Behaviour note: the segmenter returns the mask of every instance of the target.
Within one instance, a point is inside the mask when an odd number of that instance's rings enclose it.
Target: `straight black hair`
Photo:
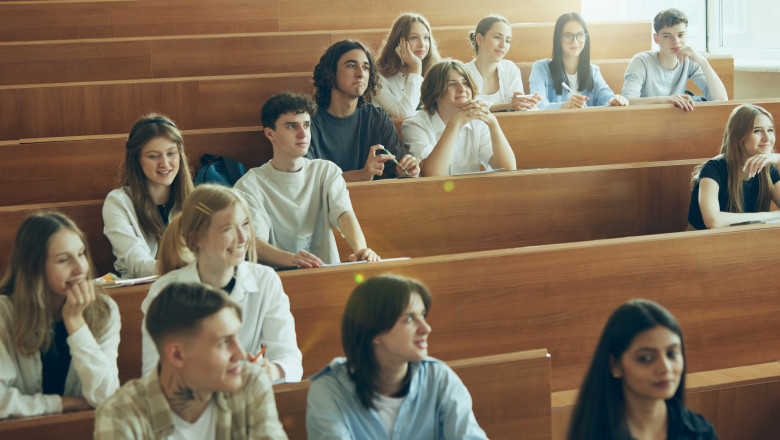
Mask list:
[[[553,56],[549,66],[555,90],[558,95],[562,95],[562,82],[566,80],[563,62],[562,40],[563,29],[566,24],[571,21],[577,21],[582,25],[584,32],[588,35],[588,28],[583,18],[576,12],[568,12],[560,16],[557,21],[554,29],[553,46]],[[593,83],[590,62],[590,37],[587,36],[584,45],[583,49],[579,56],[578,69],[578,88],[581,90],[593,90]]]
[[[620,359],[637,334],[658,326],[666,327],[679,336],[681,343],[681,351],[684,361],[685,355],[682,332],[674,316],[659,304],[645,299],[634,299],[620,306],[609,318],[604,328],[578,396],[569,427],[568,440],[620,440],[632,438],[625,417],[625,401],[622,380],[613,376],[611,366],[611,359]],[[677,401],[682,408],[684,406],[685,372],[684,366],[679,386],[671,400]]]

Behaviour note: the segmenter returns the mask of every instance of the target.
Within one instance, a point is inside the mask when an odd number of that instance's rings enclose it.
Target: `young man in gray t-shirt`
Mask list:
[[[688,79],[692,79],[704,94],[707,100],[728,100],[727,93],[723,84],[705,57],[686,45],[688,21],[686,16],[678,9],[668,9],[658,13],[655,18],[653,39],[659,46],[659,51],[647,51],[635,55],[627,67],[622,94],[633,105],[671,103],[687,112],[694,109],[693,99],[684,93]]]

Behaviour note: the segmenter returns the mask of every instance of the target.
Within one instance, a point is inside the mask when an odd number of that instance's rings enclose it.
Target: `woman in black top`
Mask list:
[[[685,359],[682,333],[674,317],[660,305],[648,300],[633,300],[621,306],[611,315],[604,328],[589,369],[584,379],[573,413],[568,436],[568,440],[624,440],[639,439],[712,440],[717,438],[713,426],[701,416],[686,409],[684,405],[685,383]]]
[[[780,177],[777,167],[780,162],[780,155],[774,152],[775,135],[772,115],[764,109],[755,105],[745,104],[735,108],[728,121],[719,155],[696,168],[692,180],[693,188],[688,217],[690,229],[700,229],[721,227],[748,221],[761,221],[777,215],[769,212],[771,200],[780,204]]]

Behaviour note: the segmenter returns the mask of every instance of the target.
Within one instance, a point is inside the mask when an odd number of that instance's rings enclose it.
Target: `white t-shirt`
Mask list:
[[[399,71],[396,75],[386,78],[380,74],[378,77],[378,83],[382,86],[372,99],[372,103],[377,105],[382,108],[392,117],[410,117],[416,112],[420,102],[423,77],[415,73],[405,74]]]
[[[377,415],[386,431],[389,438],[392,438],[393,427],[398,415],[400,407],[404,401],[405,397],[388,397],[380,395],[375,395],[374,399],[374,403],[376,407]]]
[[[571,89],[575,91],[579,91],[578,80],[578,73],[571,74],[565,73],[567,80],[567,84]]]
[[[524,93],[521,71],[516,64],[505,59],[498,63],[499,88],[496,93],[489,95],[479,94],[475,98],[486,103],[491,106],[493,105],[509,103],[516,92]],[[480,93],[482,93],[483,85],[483,79],[476,66],[476,61],[475,59],[466,64],[466,67]]]
[[[448,175],[476,172],[480,171],[480,165],[484,166],[486,170],[494,169],[488,164],[493,156],[492,142],[489,129],[485,123],[479,120],[472,120],[461,129],[456,141],[452,159],[447,172]],[[432,116],[424,110],[420,110],[414,117],[405,120],[402,125],[402,137],[405,145],[411,155],[419,159],[424,160],[430,155],[446,127],[436,111]]]
[[[334,264],[340,261],[334,236],[331,230],[331,226],[338,228],[338,218],[344,213],[353,211],[341,169],[333,162],[317,159],[304,159],[302,169],[293,173],[276,170],[270,162],[250,170],[233,186],[241,192],[248,202],[250,214],[256,237],[266,241],[273,246],[292,253],[305,250],[317,256],[327,264]]]
[[[174,423],[174,433],[166,438],[169,440],[213,440],[216,436],[216,409],[215,404],[212,398],[207,407],[198,419],[194,423],[190,423],[183,419],[176,413],[172,412]]]

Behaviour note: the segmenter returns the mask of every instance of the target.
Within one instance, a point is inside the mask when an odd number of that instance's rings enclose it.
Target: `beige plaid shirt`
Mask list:
[[[158,374],[156,368],[149,376],[128,382],[114,395],[99,406],[96,412],[94,438],[103,440],[128,439],[165,439],[174,433],[174,421],[172,411],[159,383]],[[242,372],[244,385],[241,390],[233,393],[215,392],[217,416],[215,439],[288,439],[277,414],[272,386],[268,377],[260,367],[246,363]]]

